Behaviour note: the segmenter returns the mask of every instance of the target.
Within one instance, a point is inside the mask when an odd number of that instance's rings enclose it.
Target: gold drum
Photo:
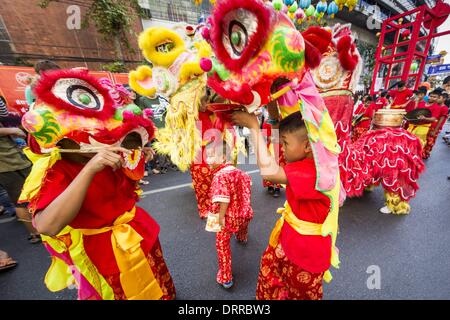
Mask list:
[[[406,111],[403,109],[381,109],[376,112],[374,116],[373,121],[374,128],[384,128],[388,127],[395,128],[399,127],[398,128],[402,127],[403,122],[404,118],[404,115],[406,115]]]

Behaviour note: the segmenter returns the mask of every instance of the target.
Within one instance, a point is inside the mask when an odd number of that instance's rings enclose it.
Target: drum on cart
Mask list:
[[[407,112],[403,109],[382,109],[375,112],[373,119],[373,129],[394,128],[401,128],[403,124],[404,118]]]

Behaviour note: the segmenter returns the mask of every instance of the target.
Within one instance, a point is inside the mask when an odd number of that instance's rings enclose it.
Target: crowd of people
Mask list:
[[[370,130],[373,125],[373,119],[377,111],[383,109],[404,110],[406,119],[403,124],[403,128],[417,136],[421,143],[423,148],[422,158],[428,159],[439,135],[443,128],[449,116],[450,98],[450,75],[443,80],[441,87],[431,88],[429,83],[423,83],[419,85],[417,90],[412,90],[406,86],[406,81],[399,81],[396,85],[397,89],[387,90],[381,90],[378,95],[372,96],[368,94],[361,97],[355,96],[355,107],[353,120],[352,141],[356,141],[363,134]],[[425,113],[418,112],[416,120],[407,118],[419,109]],[[449,134],[450,132],[446,131],[443,137],[444,142],[449,144]]]

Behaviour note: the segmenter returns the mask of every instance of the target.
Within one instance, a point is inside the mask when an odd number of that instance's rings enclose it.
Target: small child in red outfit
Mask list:
[[[231,152],[226,142],[220,142],[212,142],[207,147],[207,161],[211,168],[213,177],[210,191],[211,203],[211,212],[219,215],[219,222],[222,230],[216,234],[216,245],[218,257],[218,266],[219,270],[217,274],[216,281],[227,289],[233,285],[230,240],[234,233],[238,242],[247,243],[248,231],[248,226],[253,216],[253,211],[251,207],[251,180],[250,176],[233,166],[229,161]]]

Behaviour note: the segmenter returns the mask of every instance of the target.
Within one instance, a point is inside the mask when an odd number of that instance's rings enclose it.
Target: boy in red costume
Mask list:
[[[397,85],[398,89],[396,90],[390,90],[388,94],[393,98],[393,103],[392,101],[391,109],[405,109],[410,100],[410,99],[413,95],[414,94],[412,90],[406,87],[406,85],[405,81],[400,81]]]
[[[201,99],[199,111],[199,118],[197,124],[202,136],[202,147],[190,169],[193,183],[193,187],[196,195],[199,217],[202,219],[206,219],[211,206],[210,190],[212,179],[212,174],[210,166],[205,161],[205,146],[208,141],[208,134],[216,135],[219,130],[214,126],[217,122],[217,116],[212,112],[208,110],[207,105],[210,103],[221,103],[225,101],[208,87],[207,87],[204,95]]]
[[[420,108],[424,108],[426,103],[425,99],[424,99],[427,94],[427,91],[425,87],[420,87],[416,92],[416,99],[412,101],[409,102],[406,107],[406,112],[409,112],[415,109]]]
[[[287,209],[291,212],[283,214],[287,223],[283,223],[279,241],[275,241],[272,233],[270,244],[267,248],[262,258],[256,293],[256,298],[260,300],[271,300],[294,299],[317,300],[323,297],[322,283],[324,273],[329,269],[332,250],[332,243],[331,236],[324,237],[311,230],[323,224],[330,210],[330,199],[315,189],[316,179],[316,169],[311,146],[309,141],[306,126],[299,111],[284,118],[280,123],[280,133],[283,150],[287,164],[282,168],[277,165],[275,159],[267,154],[256,118],[251,114],[240,112],[234,114],[234,120],[236,124],[250,128],[257,146],[258,164],[264,177],[269,180],[278,183],[286,184]],[[308,232],[299,233],[297,229],[304,229],[306,224],[310,228]]]
[[[247,243],[248,233],[248,226],[253,216],[253,211],[251,205],[251,179],[249,175],[236,168],[230,163],[231,155],[230,149],[225,141],[211,142],[207,148],[207,160],[212,170],[212,182],[210,192],[210,196],[212,204],[211,213],[219,213],[219,222],[221,226],[221,231],[216,234],[216,246],[218,257],[218,264],[219,270],[217,274],[216,281],[226,289],[230,288],[233,284],[230,242],[232,236],[234,233],[238,242]]]

